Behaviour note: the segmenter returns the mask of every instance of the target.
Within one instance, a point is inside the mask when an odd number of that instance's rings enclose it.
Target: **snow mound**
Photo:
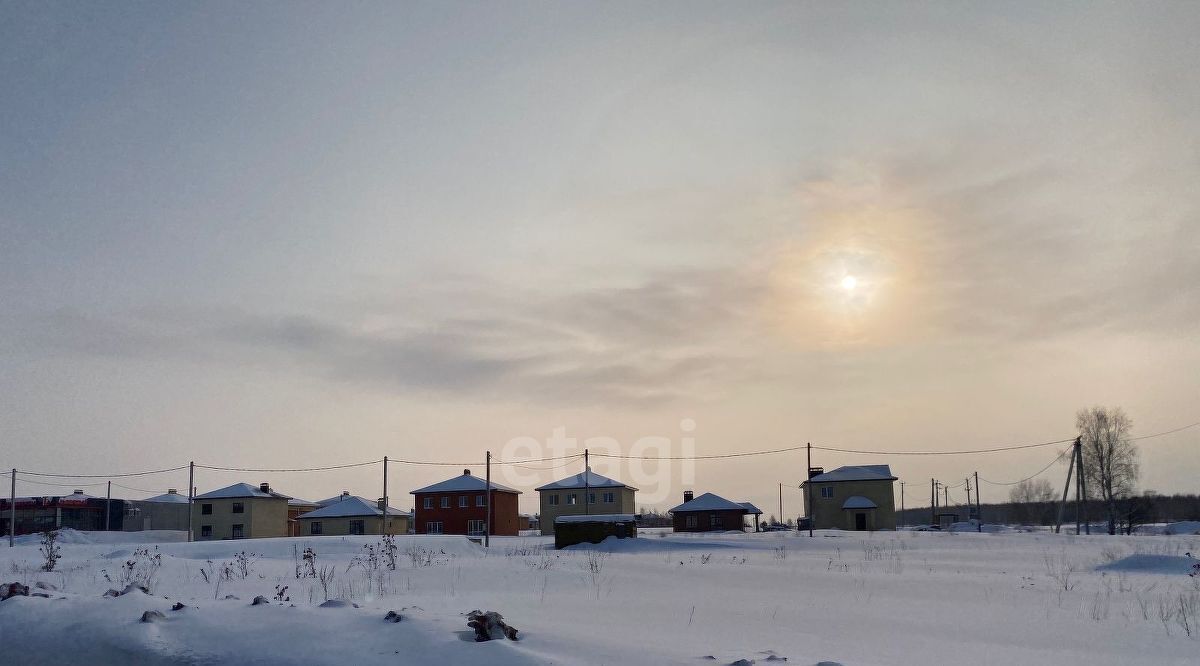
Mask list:
[[[187,531],[165,530],[153,530],[130,532],[112,531],[108,532],[100,531],[93,532],[76,530],[72,528],[62,528],[58,531],[58,543],[66,545],[166,543],[187,542]],[[15,536],[15,545],[39,545],[42,537],[40,533]]]
[[[666,551],[678,552],[696,550],[705,552],[739,547],[737,543],[724,543],[717,541],[707,541],[664,538],[619,538],[611,535],[598,544],[584,543],[567,546],[562,550],[571,551],[578,551],[595,550],[612,553],[658,553]]]
[[[1164,528],[1163,533],[1167,535],[1179,535],[1183,534],[1192,535],[1200,535],[1200,521],[1183,521],[1167,524]]]
[[[1096,568],[1097,571],[1107,571],[1166,574],[1186,574],[1192,571],[1198,560],[1183,556],[1144,554],[1135,554],[1114,561]]]

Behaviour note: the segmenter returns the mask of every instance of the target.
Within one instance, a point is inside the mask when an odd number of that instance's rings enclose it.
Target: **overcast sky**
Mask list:
[[[1076,409],[1097,404],[1125,407],[1139,436],[1200,421],[1200,7],[1195,3],[475,3],[7,3],[0,17],[0,465],[34,470],[103,473],[198,463],[252,467],[328,465],[384,456],[471,463],[515,438],[613,437],[625,452],[641,437],[693,438],[698,455],[769,449],[802,444],[878,450],[970,449],[1072,437]],[[668,508],[686,486],[777,510],[777,484],[802,480],[803,456],[786,454],[696,464],[693,482],[664,466],[653,486]],[[928,479],[1013,481],[1044,467],[1056,448],[969,457],[816,456],[815,465],[886,463],[909,485],[908,507],[928,502]],[[200,474],[200,492],[237,481],[270,481],[283,492],[316,500],[343,490],[378,497],[381,475],[377,467],[318,474]],[[1200,428],[1142,442],[1143,489],[1196,492]],[[456,467],[394,469],[391,496],[457,473]],[[122,482],[156,492],[188,483],[179,473]],[[579,470],[571,467],[530,476],[522,508],[534,509],[533,485]],[[596,470],[625,478],[635,473],[604,460]],[[785,514],[800,513],[799,492],[789,490]],[[1007,489],[984,485],[984,501],[1005,498]],[[20,492],[46,494],[54,489],[21,483]]]

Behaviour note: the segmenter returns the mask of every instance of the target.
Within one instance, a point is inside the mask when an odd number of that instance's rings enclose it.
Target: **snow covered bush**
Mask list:
[[[315,551],[310,547],[304,548],[302,555],[298,555],[295,545],[293,547],[293,555],[295,563],[295,576],[297,579],[306,578],[317,578],[317,572],[316,567],[317,557]]]
[[[258,557],[255,553],[247,553],[245,550],[235,554],[234,563],[236,567],[236,571],[242,581],[247,579],[253,570],[253,564],[257,561]]]
[[[144,546],[135,549],[131,555],[122,566],[118,573],[119,578],[117,582],[126,587],[132,585],[146,589],[148,592],[152,592],[157,581],[158,571],[162,563],[162,557],[155,546],[155,552],[151,553],[149,548]],[[104,572],[107,579],[107,572]]]
[[[382,536],[379,549],[382,558],[388,569],[393,571],[396,569],[398,548],[394,535],[386,534]]]
[[[49,530],[42,533],[39,551],[42,555],[44,559],[42,570],[48,572],[53,571],[58,561],[61,557],[61,547],[57,544],[58,532]]]
[[[586,551],[584,562],[580,565],[585,573],[585,579],[593,591],[596,598],[599,599],[602,585],[604,581],[603,574],[604,565],[607,558],[608,554],[602,551],[594,550]]]

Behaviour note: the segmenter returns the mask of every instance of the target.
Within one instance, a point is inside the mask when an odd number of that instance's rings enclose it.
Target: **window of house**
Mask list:
[[[231,534],[233,539],[239,539],[244,538],[244,524],[233,524],[232,527]]]
[[[211,538],[213,535],[213,529],[212,525],[201,525],[201,538]]]
[[[323,524],[319,521],[312,521],[310,524],[310,535],[319,535],[323,534]]]
[[[484,533],[484,520],[468,520],[468,535],[480,535]]]
[[[425,497],[423,501],[423,507],[426,509],[433,509],[433,501],[431,497]]]
[[[349,533],[352,535],[361,535],[365,534],[365,520],[349,520]]]
[[[721,527],[723,523],[721,515],[713,514],[710,517],[710,527]]]
[[[464,508],[468,507],[468,496],[459,496],[459,507]]]
[[[559,505],[560,498],[558,494],[554,494],[547,496],[549,497],[548,501],[549,505],[554,506]]]
[[[820,495],[822,499],[832,499],[834,496],[834,490],[832,486],[822,486],[820,489]]]
[[[595,504],[596,502],[596,497],[595,493],[588,493],[588,504]]]
[[[577,494],[567,494],[567,505],[577,505]]]
[[[244,512],[244,504],[241,502],[233,502],[232,505],[232,513],[239,514]]]
[[[443,527],[441,521],[432,521],[427,523],[427,527],[426,534],[442,534]]]
[[[213,511],[213,506],[211,503],[201,504],[201,511],[202,515],[211,515]]]
[[[442,496],[440,504],[441,508],[450,508],[450,496]]]
[[[615,492],[604,492],[603,495],[603,502],[607,504],[615,503]]]
[[[476,507],[483,507],[486,505],[485,500],[485,495],[477,495],[476,498]]]
[[[689,528],[693,528],[697,527],[698,522],[696,516],[692,515],[688,515],[685,519],[685,525]]]

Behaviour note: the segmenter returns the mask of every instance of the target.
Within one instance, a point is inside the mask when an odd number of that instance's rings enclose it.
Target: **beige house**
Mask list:
[[[596,514],[635,514],[635,498],[636,488],[598,474],[589,470],[537,488],[540,499],[540,527],[542,535],[554,535],[555,519],[561,516]],[[585,492],[588,496],[585,506]]]
[[[895,530],[896,524],[893,484],[898,479],[893,476],[888,465],[844,466],[826,473],[815,474],[803,484],[806,515],[811,518],[814,529],[837,529],[867,531],[878,530]],[[811,496],[812,507],[808,505]]]
[[[289,537],[288,512],[288,501],[290,497],[271,490],[267,482],[256,486],[244,483],[239,483],[231,486],[199,495],[193,498],[192,511],[194,540],[212,540],[277,537]]]
[[[385,527],[381,499],[375,502],[344,492],[341,496],[318,502],[321,507],[313,511],[301,515],[296,519],[299,526],[299,535],[303,536],[385,534]],[[411,524],[411,517],[409,513],[390,507],[387,510],[386,534],[408,534]]]

